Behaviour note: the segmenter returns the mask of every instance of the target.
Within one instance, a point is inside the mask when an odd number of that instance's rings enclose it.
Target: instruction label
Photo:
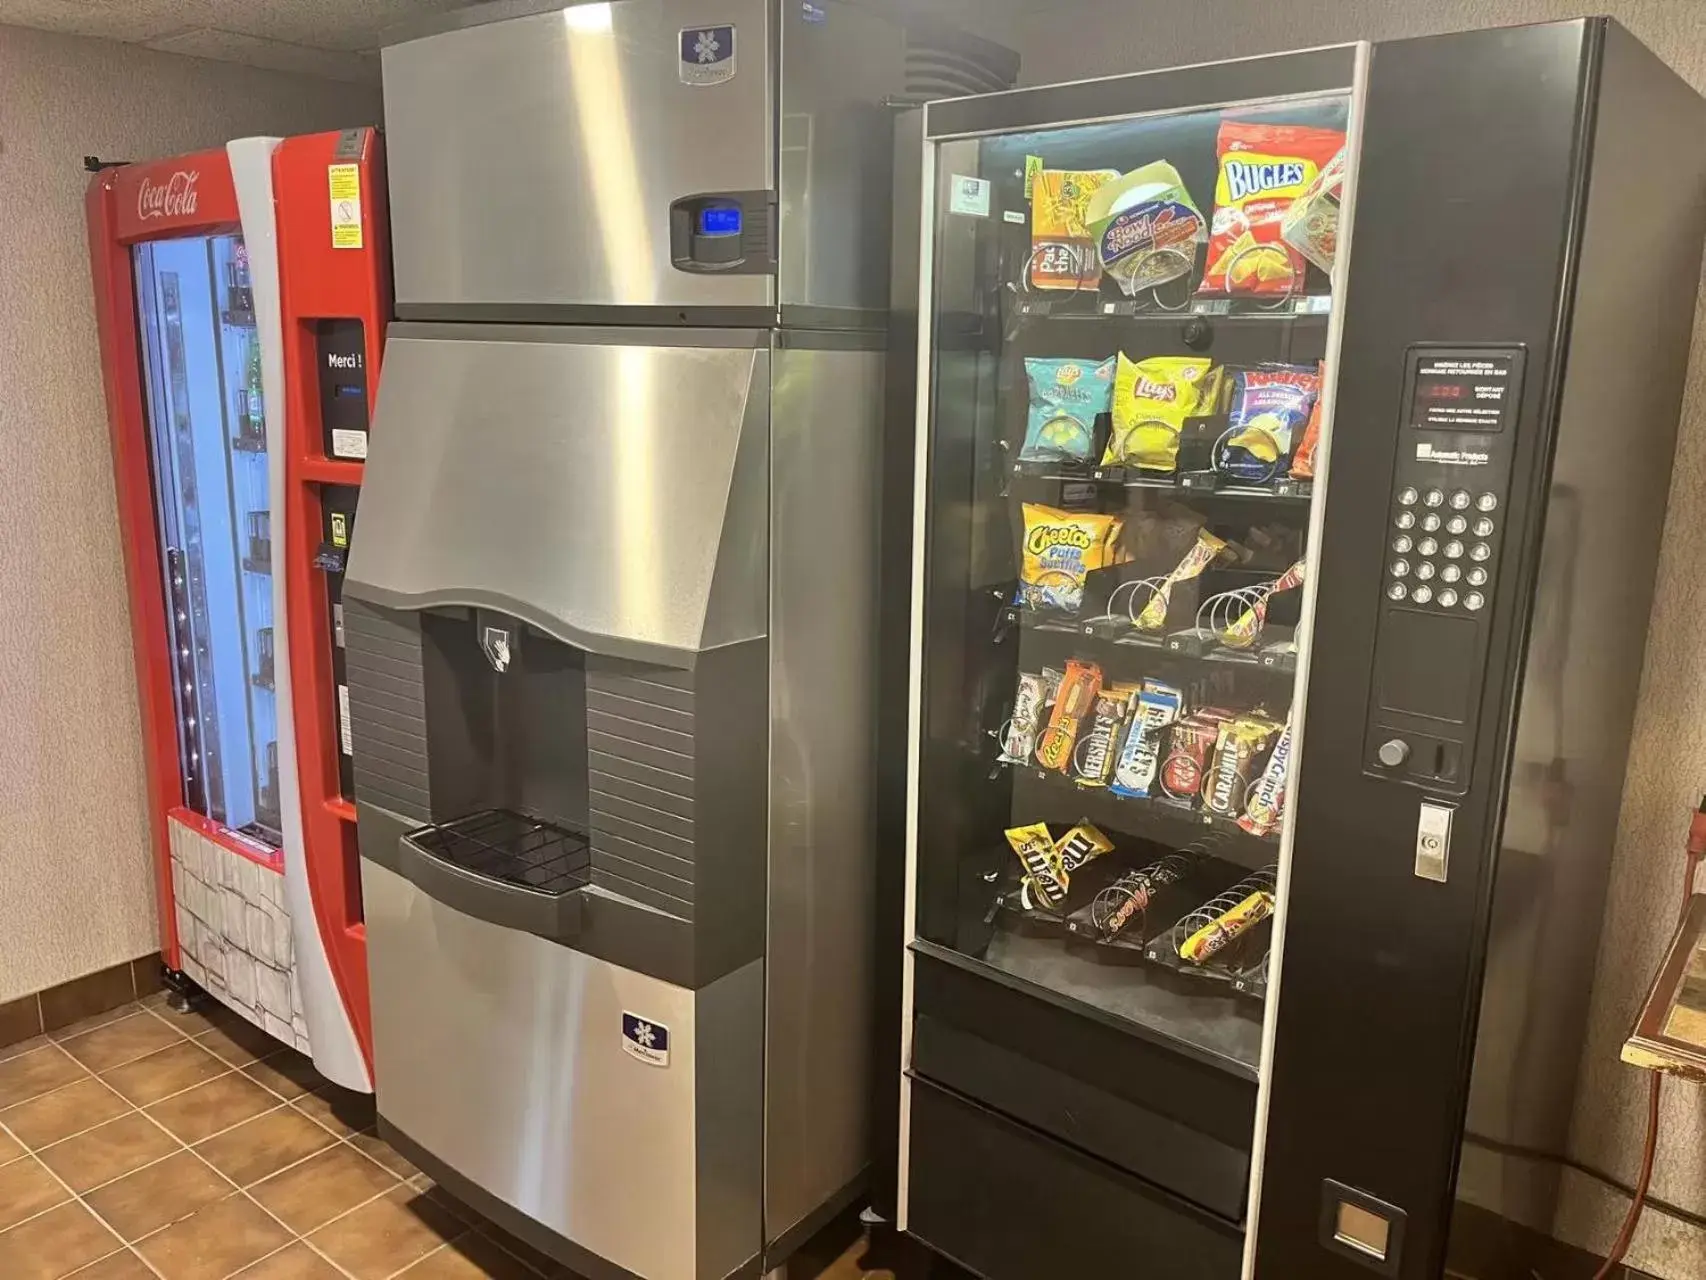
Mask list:
[[[359,249],[363,248],[360,171],[357,164],[335,164],[328,167],[332,244],[335,249]]]

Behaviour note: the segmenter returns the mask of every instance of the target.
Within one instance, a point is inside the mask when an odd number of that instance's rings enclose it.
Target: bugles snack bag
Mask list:
[[[1086,226],[1096,245],[1102,267],[1128,298],[1194,271],[1198,246],[1207,239],[1207,225],[1174,166],[1165,161],[1156,161],[1099,187],[1088,202],[1085,215]]]
[[[1087,572],[1115,563],[1116,549],[1123,523],[1119,517],[1091,512],[1070,512],[1032,503],[1023,504],[1024,538],[1018,602],[1024,608],[1075,613],[1081,605]]]
[[[1120,353],[1114,377],[1112,409],[1112,430],[1102,465],[1136,466],[1148,470],[1171,472],[1176,469],[1179,438],[1186,418],[1212,408],[1220,383],[1217,369],[1208,357],[1159,356],[1135,362]]]
[[[1137,617],[1136,624],[1140,630],[1156,631],[1164,627],[1170,607],[1172,590],[1180,583],[1200,576],[1228,545],[1226,541],[1203,529],[1199,534],[1196,541],[1179,563],[1156,588],[1152,597]]]
[[[1032,358],[1024,360],[1029,389],[1029,404],[1026,437],[1019,456],[1022,461],[1087,461],[1094,450],[1096,416],[1110,411],[1115,361],[1111,358],[1095,363],[1072,358]]]
[[[1100,186],[1119,177],[1117,170],[1074,171],[1043,169],[1036,174],[1031,187],[1032,252],[1029,269],[1031,288],[1073,291],[1098,288],[1101,271],[1097,251],[1085,223],[1085,211],[1091,197]]]
[[[1102,672],[1098,664],[1069,660],[1046,728],[1040,736],[1036,754],[1037,762],[1047,769],[1066,773],[1069,769],[1079,732],[1084,722],[1093,712],[1094,704],[1102,682]]]
[[[1302,286],[1306,259],[1282,234],[1286,215],[1345,144],[1344,132],[1299,126],[1227,121],[1220,125],[1218,141],[1220,160],[1207,268],[1200,292],[1242,295],[1286,295]]]

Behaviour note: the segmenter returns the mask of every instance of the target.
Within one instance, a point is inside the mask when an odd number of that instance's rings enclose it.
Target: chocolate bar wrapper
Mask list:
[[[1090,728],[1074,751],[1075,780],[1084,787],[1105,787],[1110,779],[1119,747],[1119,732],[1126,720],[1132,701],[1139,690],[1131,685],[1114,685],[1103,689],[1098,695]]]
[[[1165,625],[1170,606],[1171,592],[1179,583],[1199,576],[1227,546],[1226,541],[1203,529],[1198,535],[1196,542],[1156,589],[1151,599],[1137,616],[1136,624],[1140,630],[1157,631]]]
[[[1096,696],[1103,680],[1099,665],[1074,660],[1068,662],[1046,729],[1039,738],[1036,754],[1037,761],[1044,768],[1063,773],[1069,772],[1077,737],[1084,723],[1093,713]]]
[[[1190,935],[1179,947],[1180,958],[1201,966],[1272,913],[1274,906],[1274,895],[1266,889],[1258,889],[1228,911]]]
[[[1066,897],[1068,877],[1055,850],[1054,842],[1045,824],[1034,824],[1006,830],[1005,835],[1025,871],[1025,877],[1033,896],[1049,908],[1056,908]]]
[[[1160,773],[1160,787],[1165,794],[1175,800],[1194,802],[1200,797],[1221,724],[1231,718],[1229,713],[1215,713],[1208,710],[1201,710],[1173,725]]]
[[[1254,645],[1265,626],[1266,617],[1272,597],[1301,585],[1305,578],[1305,561],[1299,560],[1274,582],[1269,591],[1232,623],[1221,635],[1222,642],[1231,648],[1248,648]]]
[[[1035,749],[1038,730],[1047,711],[1048,671],[1036,673],[1020,673],[1010,720],[1002,742],[1001,762],[1011,764],[1027,762]]]
[[[1244,814],[1237,819],[1240,827],[1253,835],[1266,836],[1278,826],[1282,818],[1288,789],[1290,757],[1292,753],[1292,726],[1288,720],[1277,741],[1260,778],[1249,791]]]
[[[1116,763],[1111,790],[1118,795],[1142,799],[1150,795],[1159,762],[1161,737],[1166,727],[1178,718],[1183,696],[1179,689],[1156,682],[1147,682],[1139,695],[1131,726]]]
[[[1068,875],[1094,858],[1111,851],[1114,847],[1112,841],[1094,825],[1086,821],[1075,826],[1055,844],[1054,849],[1062,867]]]
[[[1258,761],[1280,726],[1270,721],[1254,717],[1245,717],[1221,723],[1212,764],[1203,796],[1204,807],[1214,814],[1234,818],[1243,810],[1249,791],[1255,779]]]
[[[1092,921],[1106,938],[1112,938],[1122,931],[1133,919],[1145,912],[1157,892],[1184,879],[1194,865],[1192,859],[1178,854],[1172,854],[1120,879],[1092,909]],[[1103,901],[1118,902],[1111,911],[1102,916],[1097,909]]]

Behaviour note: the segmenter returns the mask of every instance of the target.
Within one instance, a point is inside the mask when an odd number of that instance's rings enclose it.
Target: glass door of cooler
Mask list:
[[[145,242],[134,250],[147,411],[172,648],[185,805],[214,821],[275,846],[280,845],[271,529],[261,353],[245,247],[238,234]]]
[[[1349,99],[1345,94],[941,141],[936,146],[932,353],[916,933],[1059,1001],[1119,1020],[1252,1079],[1257,1072],[1279,869],[1323,400]],[[1393,555],[1416,553],[1404,590],[1445,596],[1466,591],[1458,512],[1418,508]],[[1436,541],[1440,577],[1424,582]]]

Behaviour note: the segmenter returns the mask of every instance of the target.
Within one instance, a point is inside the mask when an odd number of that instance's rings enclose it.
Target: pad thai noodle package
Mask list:
[[[1029,389],[1029,406],[1026,437],[1019,456],[1022,461],[1047,462],[1085,462],[1091,459],[1095,441],[1096,416],[1110,411],[1115,363],[1113,357],[1096,364],[1073,358],[1032,358],[1024,360]]]
[[[1287,216],[1345,144],[1345,134],[1340,131],[1290,125],[1227,121],[1220,126],[1218,146],[1220,160],[1208,260],[1200,293],[1252,296],[1283,296],[1300,290],[1306,269],[1306,257],[1282,234]]]
[[[1099,286],[1101,271],[1099,257],[1085,221],[1086,208],[1093,194],[1104,184],[1120,177],[1118,171],[1109,169],[1082,171],[1043,169],[1037,173],[1031,188],[1032,251],[1028,270],[1030,287],[1041,290],[1094,290]]]
[[[1123,522],[1120,517],[1092,512],[1070,512],[1027,502],[1023,507],[1024,536],[1017,604],[1028,609],[1076,613],[1081,606],[1087,574],[1115,563]]]
[[[1282,235],[1287,244],[1299,251],[1307,260],[1328,274],[1332,272],[1336,256],[1342,186],[1346,165],[1346,151],[1342,146],[1306,190],[1295,200],[1282,220]]]
[[[1095,243],[1102,268],[1127,297],[1133,297],[1195,270],[1198,246],[1207,240],[1207,224],[1174,166],[1165,161],[1156,161],[1102,186],[1090,197],[1085,214],[1087,229]]]
[[[1159,356],[1135,362],[1120,353],[1114,379],[1111,435],[1102,463],[1106,466],[1131,466],[1168,473],[1176,469],[1180,434],[1188,417],[1212,410],[1219,394],[1219,371],[1207,356]]]

